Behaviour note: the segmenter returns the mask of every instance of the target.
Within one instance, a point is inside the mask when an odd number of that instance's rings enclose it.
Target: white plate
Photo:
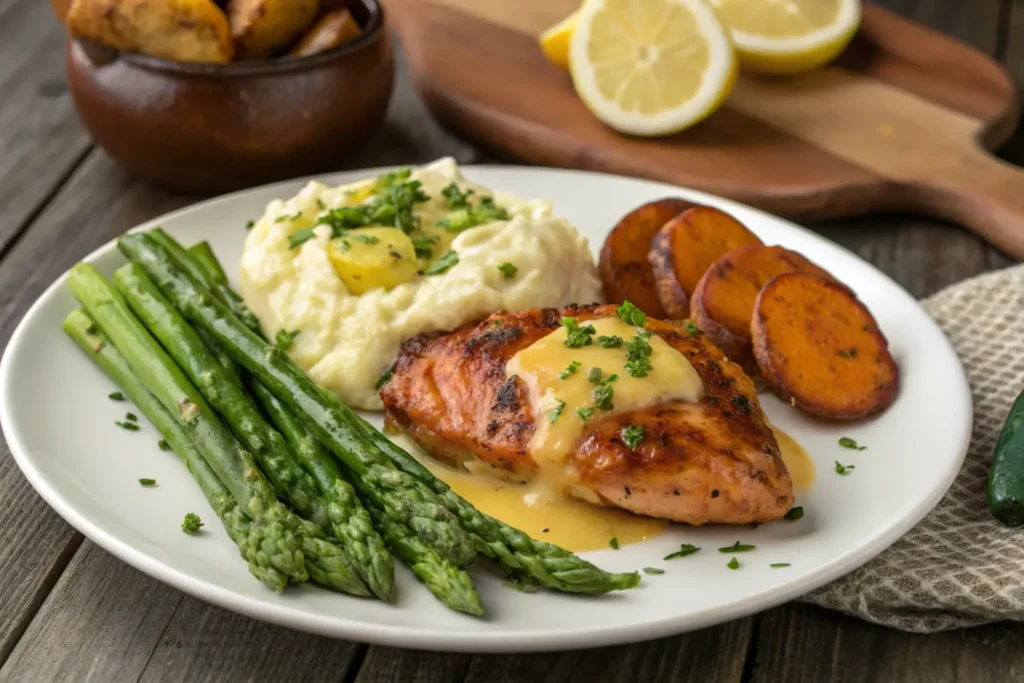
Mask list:
[[[508,589],[493,571],[473,570],[488,614],[480,620],[444,609],[403,567],[398,571],[399,599],[397,605],[348,598],[312,587],[273,594],[253,579],[198,489],[174,455],[157,450],[158,433],[146,422],[140,432],[127,432],[113,425],[131,406],[106,399],[113,386],[61,332],[61,320],[75,305],[62,276],[34,305],[16,330],[0,365],[0,421],[12,453],[34,488],[72,525],[108,551],[150,575],[205,600],[249,616],[324,635],[402,647],[489,652],[582,648],[654,638],[735,619],[795,598],[860,566],[903,535],[939,501],[961,466],[971,431],[971,398],[962,367],[940,330],[904,290],[863,260],[802,228],[734,202],[662,184],[607,175],[557,170],[484,166],[465,169],[470,180],[528,197],[546,197],[589,238],[596,253],[616,219],[639,204],[671,194],[722,208],[734,215],[766,242],[798,250],[852,287],[877,317],[902,372],[902,392],[883,416],[866,423],[833,425],[812,421],[766,393],[761,399],[772,422],[794,436],[809,452],[818,470],[817,484],[797,501],[806,510],[803,520],[752,527],[674,528],[646,543],[585,554],[588,559],[609,570],[631,570],[649,566],[666,568],[665,575],[645,576],[641,588],[596,599],[547,592],[524,594]],[[294,195],[304,182],[293,181],[231,195],[170,214],[140,227],[161,226],[187,245],[208,238],[229,269],[236,270],[247,220],[259,216],[270,199]],[[124,261],[112,242],[85,258],[109,275]],[[740,540],[758,549],[738,556],[742,568],[731,572],[718,548]],[[203,536],[191,537],[179,532],[184,513],[195,510],[207,523]],[[685,541],[703,547],[699,554],[666,562],[661,559]],[[851,436],[869,449],[853,452],[836,444],[839,437]],[[351,182],[377,171],[331,175],[329,183]],[[835,473],[834,461],[857,466],[845,477]],[[157,488],[140,487],[139,477],[156,478]],[[769,568],[780,561],[791,567]]]

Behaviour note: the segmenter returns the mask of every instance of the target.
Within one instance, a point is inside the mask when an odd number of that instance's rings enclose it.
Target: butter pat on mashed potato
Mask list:
[[[434,249],[413,279],[388,288],[376,287],[355,295],[339,275],[338,250],[360,249],[375,239],[369,231],[363,239],[335,237],[331,226],[317,223],[327,210],[372,201],[373,180],[333,189],[313,181],[291,200],[273,200],[249,233],[244,246],[241,265],[241,287],[244,300],[260,320],[270,340],[280,330],[299,331],[287,353],[315,380],[353,408],[379,410],[382,406],[376,384],[396,358],[403,340],[430,331],[448,331],[498,311],[602,301],[601,283],[587,242],[565,219],[553,216],[550,203],[540,200],[525,200],[478,186],[463,179],[453,159],[443,159],[410,173],[429,198],[414,205],[413,215],[422,233],[433,240]],[[452,215],[451,205],[442,192],[453,184],[463,192],[473,190],[472,200],[492,196],[496,205],[507,212],[508,220],[494,220],[456,233],[436,225]],[[364,234],[357,228],[351,236]]]

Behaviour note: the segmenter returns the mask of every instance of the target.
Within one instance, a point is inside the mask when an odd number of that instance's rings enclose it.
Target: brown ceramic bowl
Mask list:
[[[362,36],[331,51],[307,57],[213,65],[178,63],[139,55],[114,52],[73,40],[68,43],[67,66],[69,88],[81,119],[98,144],[128,169],[166,186],[190,191],[221,192],[337,168],[352,151],[371,137],[383,121],[393,85],[393,57],[382,10],[376,0],[360,0],[350,7],[363,28]]]

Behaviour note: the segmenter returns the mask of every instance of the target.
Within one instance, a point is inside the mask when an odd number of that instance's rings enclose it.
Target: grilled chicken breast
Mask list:
[[[585,424],[583,436],[567,456],[567,464],[574,468],[586,499],[641,514],[690,524],[763,522],[781,518],[793,504],[792,482],[772,432],[761,409],[752,380],[705,338],[674,324],[648,319],[646,327],[688,358],[704,384],[704,398],[698,403],[669,401],[636,410],[596,416]],[[562,316],[573,316],[582,321],[616,315],[614,305],[542,309],[496,314],[479,324],[440,336],[418,336],[405,342],[391,379],[381,391],[388,426],[405,432],[435,457],[458,465],[473,457],[509,474],[510,478],[530,478],[537,470],[529,448],[536,426],[526,387],[518,377],[506,378],[506,364],[515,354],[560,327]],[[624,444],[620,430],[629,425],[642,426],[645,437],[635,449]]]

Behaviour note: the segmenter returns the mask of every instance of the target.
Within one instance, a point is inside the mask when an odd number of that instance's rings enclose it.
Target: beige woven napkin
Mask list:
[[[995,521],[987,510],[985,491],[992,452],[1010,406],[1024,386],[1024,266],[1017,266],[956,284],[923,302],[924,308],[934,317],[955,348],[966,369],[974,400],[974,429],[965,464],[945,497],[921,522],[885,552],[856,571],[806,596],[804,600],[902,630],[925,633],[1008,619],[1024,619],[1024,529],[1012,530]]]

